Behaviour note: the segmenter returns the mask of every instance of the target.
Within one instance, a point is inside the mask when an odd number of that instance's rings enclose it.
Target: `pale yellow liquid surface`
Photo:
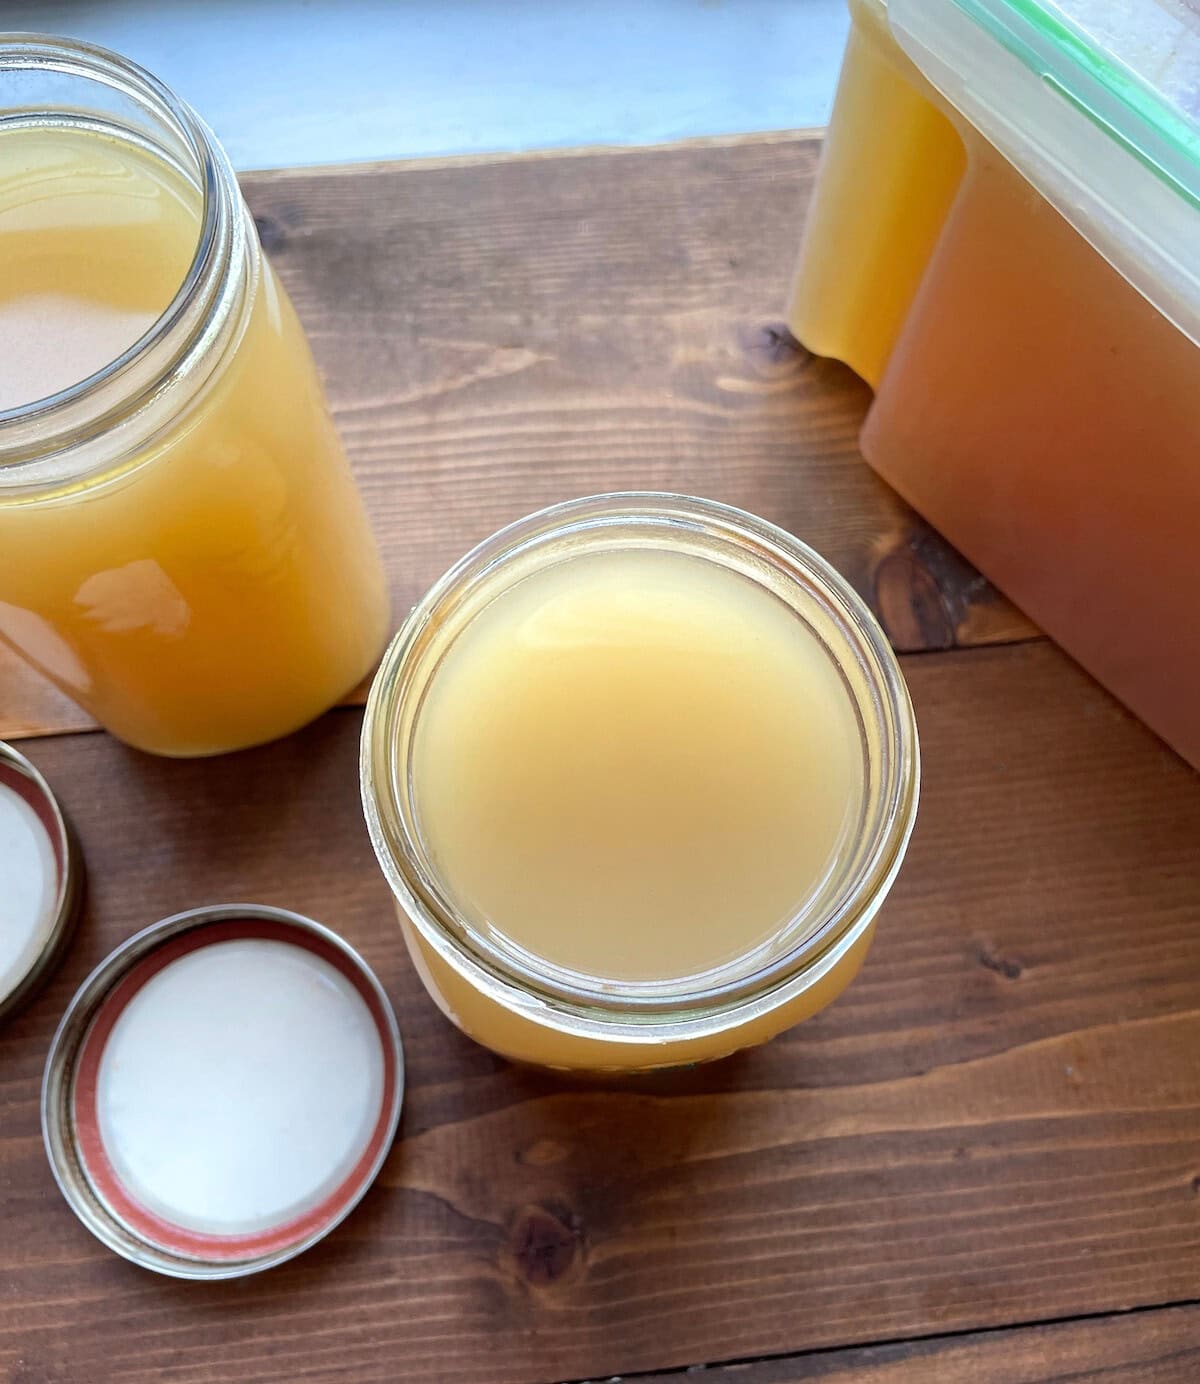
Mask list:
[[[853,706],[829,655],[793,611],[752,581],[704,559],[661,551],[592,553],[540,571],[498,597],[461,632],[436,672],[418,722],[412,769],[419,820],[433,863],[467,916],[522,950],[589,977],[647,981],[698,975],[780,940],[791,917],[819,892],[859,814],[863,761]]]
[[[388,608],[382,569],[360,499],[328,416],[307,344],[288,299],[265,261],[252,279],[237,334],[207,381],[140,451],[113,453],[111,466],[30,496],[0,489],[0,636],[113,732],[138,747],[175,756],[212,753],[270,739],[302,725],[354,686],[369,671],[387,630]],[[0,408],[30,402],[77,382],[135,343],[169,305],[187,273],[200,233],[200,193],[165,164],[126,142],[65,127],[0,131]]]
[[[186,275],[199,236],[196,193],[150,160],[133,157],[127,146],[74,129],[0,132],[0,343],[0,410],[26,404],[73,385],[115,359],[147,331],[171,301]]]

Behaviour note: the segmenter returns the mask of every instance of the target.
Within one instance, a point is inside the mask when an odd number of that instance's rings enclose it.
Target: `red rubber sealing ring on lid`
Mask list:
[[[251,919],[205,923],[165,942],[137,963],[104,998],[80,1047],[73,1088],[75,1140],[87,1177],[112,1214],[139,1236],[158,1247],[188,1257],[220,1262],[257,1258],[306,1240],[338,1219],[364,1190],[396,1114],[396,1058],[388,1021],[377,996],[350,958],[321,938],[285,923]],[[367,1144],[352,1170],[334,1191],[313,1208],[282,1224],[252,1233],[227,1235],[203,1233],[181,1227],[147,1209],[131,1194],[118,1177],[101,1138],[97,1107],[98,1073],[106,1044],[121,1013],[148,980],[185,954],[222,942],[245,939],[280,941],[313,952],[347,978],[368,1007],[383,1054],[383,1089],[380,1111]]]

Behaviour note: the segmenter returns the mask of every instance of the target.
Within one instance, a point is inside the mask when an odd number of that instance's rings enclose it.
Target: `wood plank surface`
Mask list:
[[[457,1034],[435,1010],[409,966],[360,818],[355,765],[360,712],[342,709],[280,744],[214,761],[167,762],[135,754],[99,734],[50,738],[28,745],[76,821],[93,872],[87,915],[63,969],[34,1005],[0,1032],[0,1374],[14,1382],[346,1380],[436,1384],[541,1384],[993,1327],[1195,1299],[1200,1269],[1200,780],[1046,641],[906,658],[927,769],[918,831],[863,974],[833,1008],[771,1044],[723,1063],[616,1087],[584,1086],[509,1066]],[[55,1190],[40,1142],[37,1105],[41,1065],[54,1026],[76,984],[115,943],[148,921],[185,907],[236,898],[290,906],[335,926],[375,967],[398,1008],[410,1078],[401,1137],[363,1206],[320,1247],[259,1279],[211,1285],[168,1282],[123,1263],[90,1238]]]
[[[1186,1306],[1064,1323],[813,1354],[805,1357],[726,1366],[702,1372],[702,1384],[870,1384],[1069,1384],[1194,1384],[1200,1377],[1200,1306]],[[639,1384],[688,1384],[687,1376],[675,1372],[639,1377]]]
[[[501,524],[557,500],[610,489],[666,488],[733,502],[782,524],[827,555],[873,604],[899,649],[937,649],[1031,637],[1037,631],[862,464],[855,441],[870,393],[849,370],[798,349],[780,322],[820,144],[815,138],[779,136],[640,150],[252,174],[242,180],[266,246],[297,307],[327,381],[329,398],[376,526],[399,613],[452,561]],[[91,719],[0,648],[0,739],[87,728]]]

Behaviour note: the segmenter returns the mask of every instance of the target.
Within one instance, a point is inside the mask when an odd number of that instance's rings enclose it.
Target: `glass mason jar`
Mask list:
[[[199,117],[153,76],[115,54],[75,41],[14,34],[0,40],[0,317],[8,363],[0,368],[0,637],[114,734],[140,749],[178,757],[218,753],[279,737],[316,716],[364,678],[383,644],[388,618],[385,581],[375,544],[294,310],[266,260],[228,159]],[[71,342],[97,349],[110,334],[113,349],[72,374]],[[65,326],[60,351],[34,339],[57,312]]]
[[[530,516],[487,539],[439,580],[413,611],[385,655],[369,698],[362,737],[361,772],[365,815],[376,855],[393,892],[409,951],[428,990],[446,1015],[464,1032],[505,1057],[560,1069],[634,1071],[714,1059],[765,1040],[828,1005],[857,973],[871,939],[876,915],[898,872],[914,822],[919,788],[918,740],[910,700],[896,659],[877,623],[858,595],[826,562],[791,535],[755,517],[713,502],[673,495],[632,493],[579,499]],[[852,763],[862,777],[858,805],[827,878],[766,948],[757,947],[703,980],[618,982],[567,972],[503,941],[456,905],[423,840],[413,762],[416,733],[431,680],[458,637],[485,607],[524,579],[573,557],[614,551],[669,551],[698,557],[751,579],[806,625],[837,670],[833,683],[850,703],[859,742]]]

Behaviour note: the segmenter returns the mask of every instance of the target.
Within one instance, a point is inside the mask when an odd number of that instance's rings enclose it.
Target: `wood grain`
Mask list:
[[[839,1351],[714,1369],[703,1372],[703,1384],[809,1384],[809,1380],[838,1384],[1028,1384],[1192,1384],[1200,1377],[1200,1307],[1188,1306],[1081,1321]],[[639,1384],[691,1384],[680,1372],[639,1377]]]
[[[97,734],[43,740],[26,747],[55,784],[78,826],[93,873],[89,909],[64,969],[34,1006],[0,1033],[0,1368],[13,1381],[387,1380],[411,1384],[540,1384],[992,1327],[1192,1299],[1200,1273],[1200,780],[1048,643],[906,658],[925,749],[926,777],[918,832],[863,974],[831,1010],[768,1046],[715,1066],[618,1087],[584,1087],[506,1065],[453,1031],[429,1002],[408,963],[359,816],[355,763],[358,711],[336,711],[289,741],[219,761],[173,763],[140,756]],[[407,1048],[409,1087],[400,1141],[364,1205],[319,1248],[260,1279],[219,1286],[171,1283],[126,1265],[91,1240],[54,1189],[39,1140],[39,1071],[55,1023],[75,986],[108,949],[139,926],[182,907],[242,898],[294,907],[334,926],[373,963],[395,1003]]]
[[[733,502],[787,527],[832,559],[874,606],[899,649],[939,649],[1031,637],[1037,631],[865,467],[855,441],[870,393],[848,369],[803,352],[779,324],[820,143],[812,137],[757,138],[671,148],[247,175],[243,182],[265,245],[295,302],[327,381],[329,397],[383,547],[397,613],[403,612],[451,561],[500,525],[548,503],[609,489],[672,489]],[[0,738],[86,728],[91,720],[0,649]]]

